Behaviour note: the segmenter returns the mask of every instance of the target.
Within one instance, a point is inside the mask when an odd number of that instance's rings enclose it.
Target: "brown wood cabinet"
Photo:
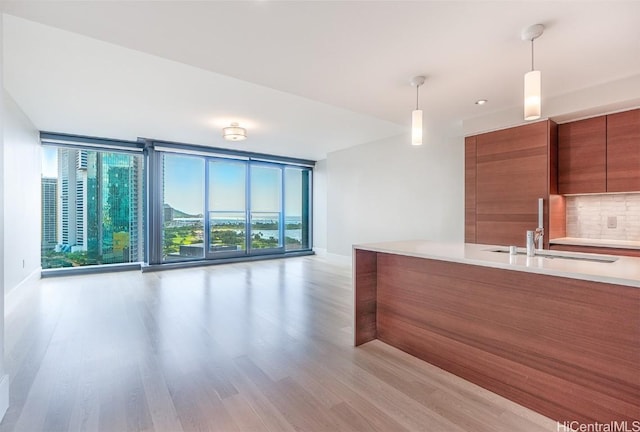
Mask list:
[[[597,193],[603,193],[607,191],[607,123],[605,115],[589,119],[558,125],[558,160],[559,164],[558,181],[559,193],[564,194]]]
[[[476,243],[525,246],[525,231],[537,228],[537,198],[544,198],[545,248],[548,248],[548,239],[566,237],[564,198],[559,194],[572,194],[640,191],[640,108],[629,111],[558,125],[548,120],[465,138],[465,242]]]
[[[629,111],[613,114],[607,116],[607,192],[619,192],[640,191],[640,108]]]
[[[636,287],[597,282],[400,255],[356,250],[355,265],[355,344],[359,345],[376,338],[487,389],[559,421],[577,421],[584,423],[636,420],[640,409],[640,324],[640,290]]]
[[[555,192],[556,136],[556,125],[551,121],[542,121],[522,126],[468,137],[465,141],[465,190],[466,194],[465,199],[465,241],[471,243],[475,243],[524,246],[526,231],[535,229],[538,224],[538,198],[544,198],[544,219],[545,227],[549,227],[549,195]],[[545,244],[549,238],[547,233]]]
[[[465,243],[476,243],[476,137],[472,136],[465,138]]]
[[[558,125],[558,159],[559,165],[558,182],[559,194],[571,194],[640,191],[640,108],[629,111],[613,114]]]

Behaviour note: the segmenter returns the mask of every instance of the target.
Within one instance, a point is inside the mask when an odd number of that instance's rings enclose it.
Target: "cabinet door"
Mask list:
[[[476,243],[476,136],[465,138],[465,243]]]
[[[476,145],[477,164],[476,207],[476,243],[525,246],[526,231],[535,229],[538,224],[538,198],[545,198],[545,208],[548,209],[549,175],[548,171],[549,131],[549,122],[539,122],[524,126],[478,135]]]
[[[629,111],[613,114],[607,116],[607,192],[619,192],[640,191],[640,108]]]
[[[599,117],[558,125],[558,186],[560,194],[599,193],[606,192],[607,135],[606,130],[606,116]]]

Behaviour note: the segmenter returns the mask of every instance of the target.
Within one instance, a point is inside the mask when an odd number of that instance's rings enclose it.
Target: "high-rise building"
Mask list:
[[[43,222],[52,213],[58,217],[53,217],[54,224],[57,218],[56,240],[63,252],[87,251],[87,262],[94,264],[111,263],[134,262],[142,260],[144,234],[143,230],[142,197],[142,165],[140,156],[135,155],[87,150],[58,149],[58,163],[57,196],[54,200],[56,205],[53,210],[43,204]],[[55,188],[56,179],[51,179]]]
[[[61,148],[58,152],[58,180],[60,184],[60,190],[57,202],[59,217],[57,235],[59,244],[73,251],[86,251],[87,245],[87,218],[85,207],[87,196],[87,171],[86,167],[87,151]]]
[[[87,207],[89,226],[89,244],[88,251],[91,256],[99,257],[102,263],[133,262],[142,260],[143,218],[141,209],[142,199],[142,172],[139,157],[120,153],[113,153],[91,152],[88,158],[88,194],[89,200]]]
[[[58,241],[57,230],[57,178],[51,178],[43,177],[41,180],[41,204],[42,208],[41,229],[41,250],[43,253],[54,249]]]

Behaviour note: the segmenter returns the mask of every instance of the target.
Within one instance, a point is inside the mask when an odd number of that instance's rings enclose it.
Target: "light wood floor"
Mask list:
[[[253,431],[423,431],[522,432],[556,431],[555,422],[377,341],[355,349],[352,345],[352,297],[350,265],[316,256],[150,273],[131,272],[45,279],[23,287],[22,300],[8,300],[6,323],[6,362],[11,381],[11,404],[0,431]]]

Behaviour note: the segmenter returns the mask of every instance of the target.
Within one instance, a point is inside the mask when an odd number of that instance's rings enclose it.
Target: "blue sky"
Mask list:
[[[164,169],[165,173],[164,184],[164,202],[176,209],[186,213],[195,215],[204,213],[204,160],[200,158],[172,155],[167,155],[164,160]]]
[[[203,207],[204,183],[204,162],[202,158],[177,155],[166,155],[164,163],[165,175],[164,189],[165,197],[164,202],[181,211],[191,214],[201,214],[205,211]],[[210,167],[210,202],[211,210],[218,211],[245,211],[245,164],[223,161],[213,161]],[[252,182],[251,192],[252,196],[252,207],[253,211],[278,212],[280,204],[280,169],[259,165],[253,167],[251,172]],[[298,170],[291,170],[286,176],[287,180],[286,201],[286,211],[289,216],[299,216],[301,212],[301,177]]]
[[[58,177],[57,168],[57,148],[53,147],[42,147],[42,177]]]

